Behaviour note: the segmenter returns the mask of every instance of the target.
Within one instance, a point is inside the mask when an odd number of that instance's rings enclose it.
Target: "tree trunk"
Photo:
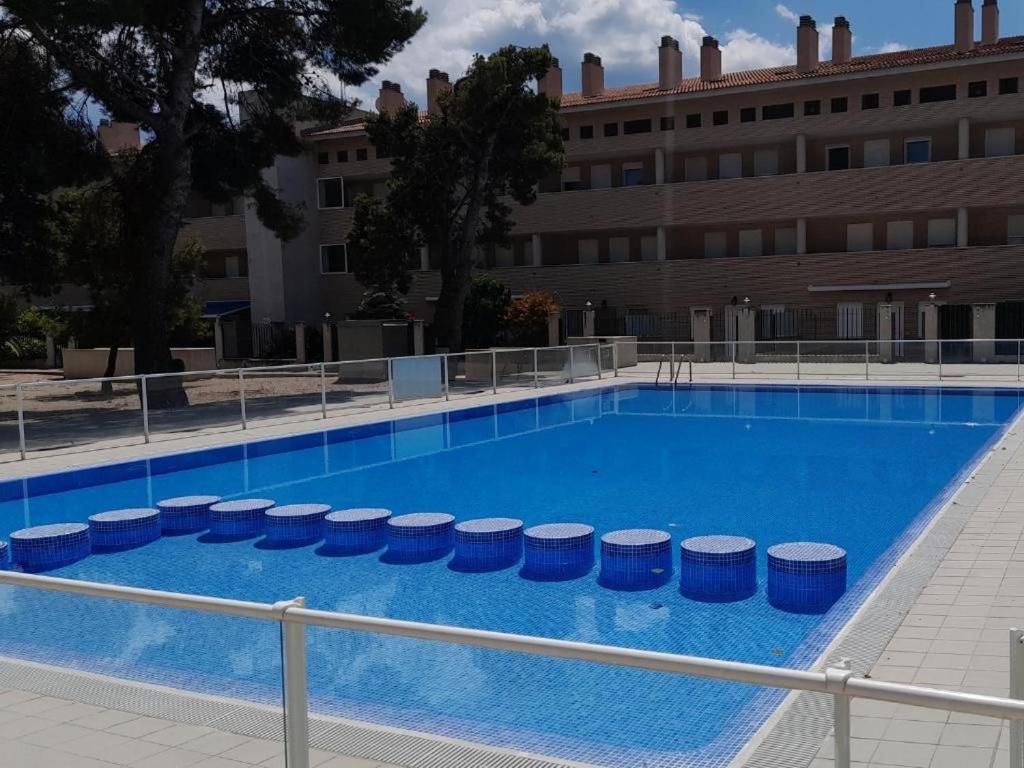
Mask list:
[[[106,380],[114,376],[116,372],[116,366],[119,349],[119,345],[115,342],[110,345],[108,353],[106,367],[103,376]],[[112,395],[113,389],[111,382],[104,380],[101,385],[101,392],[106,395]]]
[[[462,253],[447,253],[442,260],[442,285],[435,312],[435,330],[439,346],[447,346],[451,352],[463,352],[463,321],[465,301],[471,284],[471,270],[458,262],[462,257]]]

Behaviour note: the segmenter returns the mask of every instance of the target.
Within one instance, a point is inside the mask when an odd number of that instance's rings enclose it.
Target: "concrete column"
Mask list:
[[[996,327],[996,309],[994,303],[973,304],[973,322],[972,335],[974,339],[982,339],[973,343],[973,361],[983,363],[990,362],[995,356],[994,342]]]
[[[878,352],[881,362],[886,363],[892,362],[892,354],[893,350],[892,339],[892,316],[893,308],[891,304],[887,303],[879,303],[877,307],[878,327],[877,331],[878,343]]]
[[[930,303],[922,306],[924,327],[922,336],[927,341],[936,343],[926,343],[924,359],[926,363],[937,363],[939,359],[939,312],[938,305],[934,303]]]
[[[957,212],[957,228],[956,237],[957,247],[967,247],[969,238],[968,217],[968,212],[966,208],[959,208]]]
[[[586,309],[583,314],[583,337],[593,338],[596,334],[595,327],[595,318],[596,312],[592,309]]]
[[[708,362],[711,358],[711,307],[692,307],[691,312],[691,325],[694,348],[694,362]]]
[[[334,362],[333,349],[333,338],[334,326],[328,322],[322,323],[323,356],[324,362]]]
[[[963,117],[958,120],[958,159],[963,160],[970,158],[970,121],[968,117]]]
[[[744,306],[738,308],[737,323],[737,362],[746,363],[753,363],[755,354],[755,344],[756,310],[752,307]]]
[[[56,368],[56,342],[52,335],[47,334],[45,338],[46,352],[46,368]]]
[[[214,327],[215,364],[219,366],[224,357],[223,329],[220,317],[215,317]]]
[[[66,346],[67,349],[78,349],[78,344],[77,339],[73,336],[69,336]]]
[[[561,312],[556,310],[548,315],[548,346],[551,347],[559,346],[560,338],[560,324]]]
[[[807,157],[806,136],[800,133],[796,137],[796,173],[805,173],[807,170]]]
[[[803,255],[807,253],[807,243],[806,220],[805,218],[798,218],[796,224],[796,251],[798,255]]]
[[[666,232],[664,227],[660,226],[656,228],[656,252],[658,261],[665,261],[667,257],[666,236]]]
[[[430,267],[429,256],[429,250],[428,246],[421,246],[420,251],[420,271],[428,271]]]
[[[533,234],[531,237],[531,246],[533,266],[538,267],[543,266],[542,243],[541,238],[539,234]]]
[[[296,351],[296,361],[301,364],[307,361],[306,353],[305,330],[305,324],[301,322],[297,322],[294,327]]]
[[[665,184],[665,153],[663,148],[655,148],[655,184]]]

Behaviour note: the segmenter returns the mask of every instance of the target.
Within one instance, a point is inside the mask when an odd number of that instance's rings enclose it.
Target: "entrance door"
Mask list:
[[[905,313],[904,302],[890,302],[891,310],[889,318],[890,326],[890,338],[893,343],[893,356],[898,357],[903,357],[904,353],[905,325]],[[881,330],[884,319],[880,304],[876,312],[876,326],[878,330],[877,337],[881,339]]]

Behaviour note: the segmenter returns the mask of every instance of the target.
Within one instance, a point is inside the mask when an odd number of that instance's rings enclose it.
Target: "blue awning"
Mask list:
[[[213,300],[205,303],[202,313],[202,318],[215,318],[233,314],[250,308],[251,301],[246,300]]]

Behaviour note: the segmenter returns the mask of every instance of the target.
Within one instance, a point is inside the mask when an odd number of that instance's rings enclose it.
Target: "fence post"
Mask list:
[[[834,749],[834,768],[851,768],[851,705],[849,696],[843,693],[847,681],[852,674],[849,658],[844,658],[836,665],[826,669],[826,680],[828,688],[836,690],[833,696],[834,723],[833,727]]]
[[[870,376],[870,362],[869,341],[865,340],[864,344],[865,356],[865,380],[869,380]]]
[[[294,607],[304,607],[305,599],[297,596],[294,600],[276,603],[275,607],[281,610],[281,633],[284,686],[285,756],[287,768],[309,768],[308,701],[308,673],[305,625],[287,620],[287,609]]]
[[[533,369],[534,387],[535,389],[539,388],[539,380],[538,357],[538,350],[535,346],[533,349]]]
[[[737,344],[734,340],[731,344],[731,356],[732,378],[734,381],[736,378],[736,358]]]
[[[938,339],[937,343],[938,347],[938,377],[940,381],[943,379],[943,375],[942,371],[943,361],[942,356],[943,350],[942,341]]]
[[[601,350],[601,346],[599,342],[595,347],[596,351],[597,376],[599,380],[602,379],[602,367]]]
[[[321,396],[322,418],[326,420],[327,414],[326,385],[326,362],[322,362],[320,366],[321,382]]]
[[[1017,347],[1017,381],[1020,382],[1021,380],[1021,340],[1018,340]]]
[[[1016,699],[1024,699],[1024,630],[1013,627],[1010,631],[1010,675],[1009,698]],[[1024,721],[1018,720],[1011,720],[1009,724],[1009,763],[1012,768],[1024,768]]]
[[[492,350],[491,353],[492,361],[491,359],[492,367],[492,394],[497,394],[497,371],[496,350]]]
[[[143,422],[144,440],[147,445],[150,441],[150,430],[148,404],[148,393],[147,376],[143,375],[140,378],[141,397]]]
[[[800,343],[799,339],[796,343],[796,376],[797,380],[800,380],[801,376],[800,347]]]
[[[676,346],[674,341],[670,343],[670,380],[673,384],[675,381],[675,352]]]
[[[613,377],[618,378],[618,354],[617,352],[618,342],[612,342]]]
[[[247,420],[245,394],[244,379],[244,368],[238,368],[239,378],[240,402],[241,425],[243,430],[247,429]]]
[[[571,345],[568,346],[569,354],[569,366],[570,372],[569,379],[569,383],[575,383],[574,355],[573,353],[574,347]]]
[[[448,362],[448,354],[442,354],[441,358],[443,378],[443,389],[445,400],[446,402],[450,400],[450,390]]]
[[[387,380],[388,386],[389,408],[393,409],[395,401],[393,382],[393,358],[387,358]]]
[[[22,384],[16,384],[16,401],[19,437],[19,443],[20,457],[22,460],[26,459],[26,446]]]

